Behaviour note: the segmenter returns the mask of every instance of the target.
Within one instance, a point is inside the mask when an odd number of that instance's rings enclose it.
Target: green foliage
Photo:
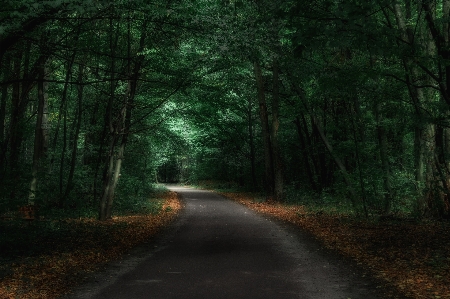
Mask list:
[[[331,190],[324,190],[319,194],[312,191],[299,190],[294,183],[290,185],[286,186],[285,191],[286,195],[285,198],[285,202],[288,204],[302,205],[306,207],[309,212],[316,213],[338,214],[342,215],[353,215],[353,209],[350,203],[345,196],[338,194]]]
[[[339,2],[324,0],[307,3],[296,1],[145,1],[6,1],[0,16],[0,100],[0,130],[0,213],[12,212],[28,202],[31,178],[37,178],[36,202],[44,212],[92,215],[113,176],[114,166],[108,178],[109,162],[123,161],[117,188],[113,193],[115,212],[139,212],[157,182],[201,183],[208,180],[225,182],[232,187],[256,191],[265,190],[265,158],[255,76],[253,66],[256,61],[261,65],[269,122],[273,115],[274,86],[279,85],[280,106],[277,138],[286,188],[286,201],[303,201],[323,206],[349,207],[366,215],[411,213],[418,207],[436,209],[446,216],[445,203],[418,197],[430,190],[437,194],[446,192],[440,176],[448,177],[446,134],[425,136],[423,128],[431,127],[434,132],[448,131],[448,93],[445,87],[448,59],[439,43],[427,44],[433,36],[423,37],[431,25],[422,12],[401,2],[394,7],[388,2],[347,0]],[[37,108],[38,77],[40,64],[45,66],[48,85],[48,142],[41,158],[34,157]],[[405,23],[416,35],[413,41],[401,41],[405,38],[394,10],[398,8],[406,16]],[[438,28],[447,21],[439,4],[434,21]],[[278,84],[273,83],[275,61],[280,71]],[[123,141],[125,150],[122,158],[119,149]],[[297,194],[308,193],[307,200]],[[439,164],[431,159],[436,153]],[[31,172],[37,164],[38,174]]]

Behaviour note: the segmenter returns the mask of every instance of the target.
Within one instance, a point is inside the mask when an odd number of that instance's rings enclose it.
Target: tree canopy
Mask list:
[[[405,213],[420,217],[449,218],[450,150],[449,110],[450,100],[450,0],[405,0],[399,1],[319,0],[306,2],[285,0],[197,0],[113,1],[91,0],[5,0],[0,11],[0,214],[14,211],[21,206],[39,206],[40,210],[97,210],[99,219],[106,220],[116,211],[135,208],[157,182],[197,183],[212,180],[258,192],[280,201],[298,201],[307,193],[317,203],[333,197],[333,204],[346,206],[356,214],[363,216]]]

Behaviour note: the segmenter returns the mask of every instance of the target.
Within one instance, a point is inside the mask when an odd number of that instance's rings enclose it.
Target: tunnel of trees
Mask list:
[[[110,218],[116,205],[140,202],[156,182],[177,182],[193,184],[207,180],[221,181],[283,201],[297,200],[306,194],[317,201],[333,198],[336,205],[346,205],[358,215],[389,215],[402,212],[422,217],[449,218],[450,150],[450,0],[320,0],[310,1],[276,0],[114,0],[5,0],[0,10],[0,215],[23,206],[38,206],[42,209],[95,210],[101,220]]]

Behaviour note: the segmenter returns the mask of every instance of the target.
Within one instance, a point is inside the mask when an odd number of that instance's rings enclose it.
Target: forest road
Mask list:
[[[178,219],[159,239],[151,242],[147,249],[133,254],[98,273],[71,295],[64,298],[116,299],[165,298],[264,298],[279,299],[283,298],[330,299],[384,298],[381,291],[373,281],[362,277],[361,272],[351,263],[325,250],[309,236],[288,226],[263,217],[241,205],[212,192],[183,187],[169,186],[170,189],[181,194],[184,200],[185,207]]]

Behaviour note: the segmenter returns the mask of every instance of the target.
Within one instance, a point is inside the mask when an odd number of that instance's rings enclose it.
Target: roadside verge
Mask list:
[[[358,264],[369,269],[375,277],[379,278],[406,296],[416,299],[422,298],[449,299],[450,295],[450,236],[450,225],[446,223],[431,222],[427,223],[383,222],[373,222],[354,219],[343,215],[328,215],[324,213],[310,213],[303,205],[288,205],[272,202],[258,202],[252,194],[244,193],[221,192],[222,195],[238,202],[256,211],[287,222],[302,228],[313,235],[327,247],[355,260]]]
[[[58,238],[49,238],[37,241],[46,242],[47,251],[36,255],[24,256],[9,263],[3,263],[0,267],[1,272],[7,274],[0,278],[0,298],[28,298],[32,299],[39,298],[58,298],[82,282],[87,275],[99,269],[111,261],[119,259],[126,253],[148,240],[173,221],[181,208],[181,202],[175,192],[167,192],[160,195],[162,202],[162,207],[158,213],[154,214],[114,217],[110,220],[102,222],[91,219],[79,219],[67,220],[59,224],[64,231]]]

